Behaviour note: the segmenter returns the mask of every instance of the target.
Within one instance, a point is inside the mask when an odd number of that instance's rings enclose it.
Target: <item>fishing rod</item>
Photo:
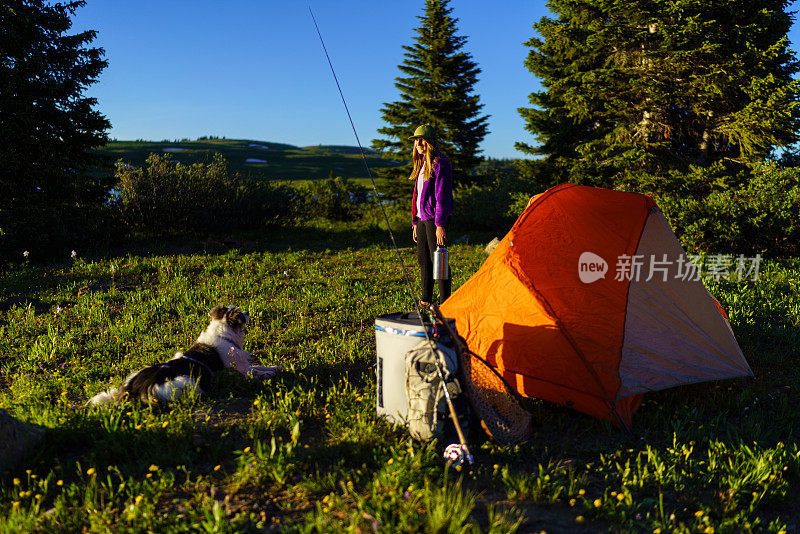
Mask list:
[[[376,201],[387,224],[387,228],[398,260],[402,268],[404,278],[413,300],[415,299],[412,283],[409,278],[393,232],[386,212],[380,199],[380,195],[370,168],[367,161],[364,150],[361,144],[345,98],[326,47],[320,30],[310,6],[308,5],[309,12],[317,32],[327,60],[343,104],[360,151],[361,158],[372,185]]]
[[[360,151],[361,158],[371,182],[375,196],[375,200],[378,204],[386,223],[396,256],[400,264],[405,282],[414,306],[417,306],[417,300],[394,235],[390,222],[380,198],[379,192],[366,158],[364,150],[359,138],[349,109],[319,27],[309,3],[308,8],[319,38],[351,126]],[[431,349],[437,356],[437,370],[442,383],[444,394],[450,415],[458,436],[460,446],[468,464],[473,465],[473,457],[466,442],[455,408],[448,390],[444,371],[433,341],[424,322],[422,314],[418,313],[419,320]],[[434,310],[438,314],[438,309],[432,306],[428,311],[435,321]]]

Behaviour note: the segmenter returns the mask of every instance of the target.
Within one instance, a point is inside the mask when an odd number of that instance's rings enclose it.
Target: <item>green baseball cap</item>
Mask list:
[[[417,127],[414,132],[413,136],[409,137],[409,141],[418,138],[422,138],[427,141],[432,143],[436,141],[436,136],[435,132],[433,128],[430,124],[425,124]]]

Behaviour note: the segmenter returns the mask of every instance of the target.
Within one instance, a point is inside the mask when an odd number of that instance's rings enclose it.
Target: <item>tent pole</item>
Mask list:
[[[621,416],[617,409],[616,405],[614,401],[609,401],[611,409],[616,416],[621,425],[624,430],[630,433],[632,432],[632,430]]]

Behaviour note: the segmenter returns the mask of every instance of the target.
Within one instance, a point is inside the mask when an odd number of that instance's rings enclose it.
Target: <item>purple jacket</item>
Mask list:
[[[420,194],[422,195],[421,212],[417,213],[416,201],[418,192],[415,179],[414,191],[412,195],[412,224],[416,226],[417,220],[434,220],[435,225],[444,227],[453,211],[453,183],[451,163],[445,156],[441,155],[433,161],[433,173],[430,179],[424,182]]]

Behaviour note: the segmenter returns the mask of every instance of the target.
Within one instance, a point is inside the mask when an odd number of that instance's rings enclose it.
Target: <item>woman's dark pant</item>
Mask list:
[[[417,221],[417,257],[421,273],[421,300],[427,302],[433,302],[432,298],[433,294],[433,259],[437,244],[436,239],[436,229],[434,220]],[[447,299],[451,293],[451,284],[452,270],[447,280],[438,280],[438,286],[440,299],[440,303]]]

